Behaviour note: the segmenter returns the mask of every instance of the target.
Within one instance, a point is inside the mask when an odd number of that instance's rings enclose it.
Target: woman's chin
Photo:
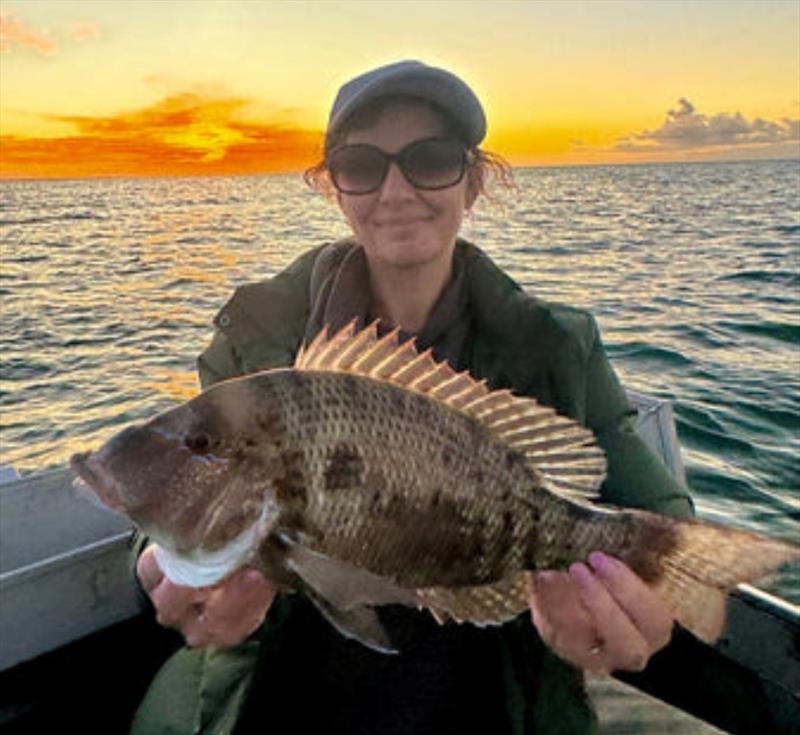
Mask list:
[[[368,258],[382,261],[387,264],[399,268],[405,268],[418,267],[435,262],[443,258],[449,258],[452,252],[452,247],[416,237],[391,237],[381,239],[371,251],[367,248]]]

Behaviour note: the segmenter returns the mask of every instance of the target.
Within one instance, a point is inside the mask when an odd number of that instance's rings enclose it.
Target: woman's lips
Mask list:
[[[376,225],[380,227],[408,227],[428,221],[429,217],[414,217],[410,218],[393,218],[376,221]]]

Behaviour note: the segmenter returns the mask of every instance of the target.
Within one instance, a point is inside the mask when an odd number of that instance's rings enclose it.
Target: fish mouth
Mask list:
[[[123,507],[113,479],[91,452],[75,453],[70,460],[70,468],[76,476],[74,486],[78,492],[92,502],[97,502],[115,511],[121,511]]]

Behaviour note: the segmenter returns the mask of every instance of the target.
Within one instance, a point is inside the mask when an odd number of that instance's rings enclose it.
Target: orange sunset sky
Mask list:
[[[452,69],[471,84],[486,106],[490,132],[484,146],[519,166],[800,157],[800,3],[795,0],[682,0],[429,2],[271,2],[256,0],[105,0],[93,2],[12,0],[0,2],[0,178],[248,174],[300,170],[316,160],[329,107],[339,84],[366,68],[409,57]]]

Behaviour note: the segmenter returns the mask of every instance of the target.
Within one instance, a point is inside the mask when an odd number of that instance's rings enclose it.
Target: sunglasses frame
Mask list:
[[[396,153],[388,153],[377,146],[365,143],[344,144],[332,150],[326,157],[326,165],[331,181],[336,189],[341,193],[353,196],[367,195],[379,190],[385,181],[392,163],[396,164],[406,181],[414,188],[427,191],[434,191],[449,188],[461,182],[471,162],[468,149],[462,142],[455,138],[445,137],[429,137],[412,141]],[[453,181],[446,184],[433,186],[421,185],[412,180],[404,166],[404,158],[409,150],[421,144],[431,143],[432,142],[440,142],[455,143],[461,147],[461,155],[460,170],[457,178]],[[342,150],[352,148],[363,148],[378,152],[385,163],[385,168],[383,173],[375,187],[367,190],[351,190],[340,187],[331,165],[332,158]]]

